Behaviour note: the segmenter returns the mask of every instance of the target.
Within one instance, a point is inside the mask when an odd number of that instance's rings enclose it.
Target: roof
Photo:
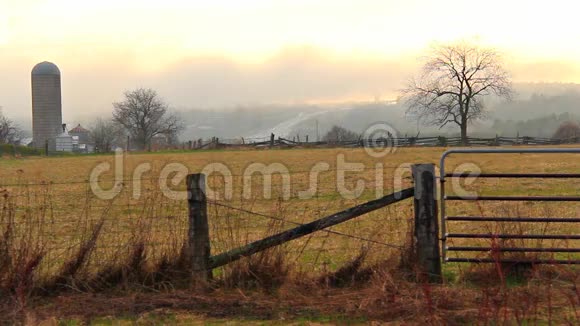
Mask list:
[[[44,61],[34,66],[31,73],[33,75],[60,75],[60,71],[58,67],[54,64],[50,62]]]
[[[83,128],[79,123],[76,127],[70,130],[69,129],[69,133],[89,133],[89,130]]]

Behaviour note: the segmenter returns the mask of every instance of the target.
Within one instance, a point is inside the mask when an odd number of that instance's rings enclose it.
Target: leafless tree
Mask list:
[[[139,88],[135,90],[125,92],[123,101],[113,103],[113,120],[117,123],[123,126],[131,138],[133,143],[141,149],[150,148],[152,137],[159,135],[164,135],[168,137],[174,137],[182,130],[182,126],[177,116],[168,113],[168,106],[158,95],[155,90],[149,89]]]
[[[121,138],[123,136],[122,127],[118,124],[111,120],[109,120],[98,118],[95,123],[90,129],[90,135],[92,140],[94,141],[96,150],[100,152],[108,152],[112,151],[114,145],[123,141]]]
[[[553,138],[563,140],[563,141],[567,141],[580,137],[580,125],[572,121],[566,121],[568,122],[563,122],[559,127],[553,136]]]
[[[22,131],[14,122],[3,115],[2,111],[2,107],[0,107],[0,144],[7,144],[5,143],[13,144],[17,143],[20,139],[22,135]]]
[[[331,143],[337,143],[343,141],[351,141],[359,139],[359,135],[352,131],[340,126],[334,125],[323,137],[323,141]]]
[[[464,42],[435,47],[426,59],[419,77],[412,79],[403,91],[403,98],[408,108],[407,114],[425,124],[443,127],[450,123],[460,127],[462,142],[467,143],[467,135],[468,125],[476,121],[487,117],[487,113],[484,105],[483,98],[492,94],[505,99],[511,99],[513,93],[509,74],[503,67],[501,55],[493,49],[484,48]]]

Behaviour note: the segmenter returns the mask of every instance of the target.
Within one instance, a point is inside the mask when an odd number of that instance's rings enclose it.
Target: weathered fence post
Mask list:
[[[48,138],[45,142],[45,156],[49,156],[49,141]]]
[[[274,147],[275,137],[274,133],[271,133],[270,138],[270,147]]]
[[[412,171],[415,189],[414,196],[415,228],[414,232],[415,250],[415,255],[422,279],[426,278],[431,282],[441,282],[441,266],[439,242],[438,211],[436,197],[435,168],[433,164],[418,164],[412,166]]]
[[[205,174],[189,174],[187,178],[188,204],[189,210],[189,223],[188,242],[189,254],[191,258],[191,266],[194,279],[206,281],[212,278],[212,271],[208,267],[210,252],[209,230],[207,214],[207,202],[205,194]]]

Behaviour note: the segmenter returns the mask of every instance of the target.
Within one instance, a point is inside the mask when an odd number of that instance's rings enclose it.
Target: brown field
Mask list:
[[[0,179],[3,211],[0,217],[0,230],[4,235],[9,224],[14,229],[9,251],[17,258],[4,271],[0,260],[0,283],[16,285],[7,290],[14,298],[0,312],[12,311],[18,320],[71,320],[88,321],[108,316],[108,321],[125,320],[117,314],[128,314],[128,323],[140,318],[145,323],[202,323],[209,315],[216,324],[232,320],[259,324],[264,320],[289,320],[298,324],[310,321],[333,322],[378,320],[417,323],[457,323],[485,315],[491,322],[525,320],[547,320],[573,324],[578,321],[578,270],[571,267],[540,267],[529,280],[515,285],[511,296],[503,292],[512,282],[494,267],[463,264],[444,264],[446,285],[429,288],[414,285],[401,276],[386,273],[399,267],[411,240],[413,210],[412,201],[407,200],[331,228],[343,235],[321,232],[296,240],[264,254],[215,270],[216,283],[211,294],[194,294],[195,306],[182,302],[192,293],[172,280],[170,271],[134,281],[121,277],[111,280],[111,271],[134,267],[136,251],[140,258],[137,263],[143,271],[168,271],[167,266],[178,268],[181,250],[187,235],[187,202],[165,197],[159,190],[160,171],[169,163],[182,163],[190,173],[200,172],[208,163],[224,163],[233,173],[233,199],[224,199],[224,178],[211,174],[207,185],[219,193],[218,198],[211,198],[208,207],[212,253],[219,253],[272,234],[393,192],[395,175],[403,171],[402,188],[412,186],[409,165],[419,163],[438,163],[443,148],[401,148],[379,159],[368,156],[363,149],[313,149],[181,152],[129,154],[124,157],[123,189],[114,200],[100,200],[91,190],[87,182],[91,170],[101,162],[113,162],[113,155],[13,158],[0,159]],[[485,172],[527,172],[580,173],[579,156],[565,154],[487,155],[457,155],[448,159],[447,168],[454,169],[464,163],[475,163]],[[461,202],[448,204],[447,215],[531,217],[580,217],[580,203]],[[487,195],[579,195],[580,179],[550,180],[533,179],[507,180],[485,179],[463,187]],[[494,232],[526,234],[580,234],[580,225],[568,223],[462,223],[448,224],[448,232]],[[242,173],[249,164],[256,163],[282,163],[290,172],[291,198],[283,199],[280,175],[273,175],[272,198],[263,198],[261,192],[264,179],[256,174],[252,179],[252,198],[242,198]],[[359,198],[347,199],[337,193],[338,154],[343,154],[347,162],[364,164],[363,171],[345,172],[345,183],[349,189],[362,179],[366,184]],[[334,289],[332,276],[320,285],[316,280],[325,275],[334,275],[360,263],[360,267],[348,274],[356,278],[366,270],[374,270],[367,283]],[[35,299],[43,288],[52,293],[56,283],[66,283],[64,294],[55,300],[56,305],[77,300],[92,308],[85,310],[81,304],[70,304],[70,309],[51,308],[45,299]],[[316,195],[308,199],[298,199],[298,193],[309,188],[309,170],[319,162],[328,162],[331,171],[320,173]],[[545,240],[503,242],[507,246],[578,247],[578,241]],[[121,290],[117,305],[86,295],[103,291],[111,297],[110,287]],[[517,315],[516,298],[530,296],[530,290],[539,296]],[[152,170],[139,177],[141,188],[133,179],[133,173],[140,163],[149,163]],[[393,303],[392,315],[384,299],[391,295],[401,296],[408,306]],[[578,254],[540,254],[541,258],[580,259]],[[487,241],[461,240],[451,245],[490,246]],[[113,175],[110,170],[99,180],[104,189],[111,187]],[[177,179],[168,183],[170,190],[183,190],[186,182]],[[130,308],[127,299],[133,306],[140,301],[147,302],[152,310]],[[554,291],[546,308],[545,285]],[[28,279],[9,277],[15,273],[28,275]],[[138,188],[142,191],[139,199],[132,196]],[[235,302],[246,302],[248,306],[236,307]],[[376,164],[383,164],[383,170],[377,173]],[[481,311],[487,299],[489,311]],[[206,306],[219,305],[214,312]],[[373,298],[379,301],[366,302],[365,298]],[[399,287],[398,295],[389,292]]]

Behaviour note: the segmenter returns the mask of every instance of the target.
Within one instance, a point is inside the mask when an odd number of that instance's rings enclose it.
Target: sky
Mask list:
[[[153,87],[176,109],[213,108],[274,103],[332,102],[352,99],[366,100],[394,98],[406,79],[416,72],[419,59],[431,45],[466,39],[501,51],[515,82],[580,82],[580,26],[577,22],[579,5],[574,1],[526,1],[490,0],[477,2],[449,0],[429,1],[356,0],[351,1],[253,0],[244,1],[208,0],[109,0],[91,1],[69,0],[0,0],[0,104],[5,114],[25,118],[30,116],[30,71],[35,64],[44,60],[56,63],[62,72],[63,112],[65,117],[89,116],[96,113],[110,113],[112,102],[121,99],[124,91],[138,87]]]

